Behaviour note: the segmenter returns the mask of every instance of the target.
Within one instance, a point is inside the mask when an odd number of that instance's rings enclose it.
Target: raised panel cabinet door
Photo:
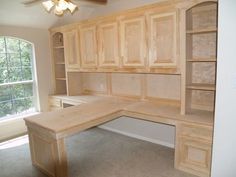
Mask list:
[[[162,67],[166,68],[171,67],[176,67],[176,12],[169,12],[171,13],[159,14],[153,14],[149,16],[149,46],[150,46],[149,51],[149,66],[152,67]]]
[[[196,175],[201,176],[209,176],[210,172],[211,160],[211,147],[212,143],[207,141],[204,141],[190,137],[179,137],[178,142],[177,155],[178,153],[178,161],[177,168],[183,170],[187,172],[190,172]]]
[[[98,59],[97,52],[97,47],[96,30],[96,26],[94,25],[90,26],[82,27],[80,29],[80,38],[81,64],[83,68],[96,68],[97,66],[97,57]]]
[[[102,67],[118,67],[119,65],[119,52],[118,33],[118,26],[117,22],[110,22],[112,23],[100,24],[98,27],[98,33],[99,55],[99,66]]]
[[[65,60],[67,69],[72,68],[76,68],[77,70],[80,66],[80,60],[79,51],[78,40],[79,40],[78,36],[78,32],[77,30],[73,30],[64,33],[64,44]]]
[[[145,67],[146,61],[145,62],[146,56],[146,42],[145,35],[146,37],[145,22],[145,17],[143,16],[142,16],[134,18],[121,20],[121,26],[120,30],[121,34],[120,33],[121,39],[121,45],[122,61],[122,65],[125,67]]]

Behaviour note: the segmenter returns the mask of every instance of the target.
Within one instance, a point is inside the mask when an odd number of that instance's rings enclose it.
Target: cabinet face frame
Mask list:
[[[97,42],[96,29],[96,25],[94,24],[92,25],[81,26],[79,27],[80,41],[81,61],[81,67],[84,68],[96,68],[97,66],[98,55],[97,52]],[[86,39],[86,35],[90,35],[91,38],[90,39]],[[93,56],[88,56],[88,54],[90,54]],[[90,61],[87,61],[88,60]]]
[[[168,67],[174,68],[172,67],[177,67],[177,26],[177,13],[176,11],[174,12],[163,13],[155,14],[150,14],[148,18],[150,27],[149,25],[150,30],[149,37],[149,67],[153,68],[158,67],[164,68],[165,67],[170,68]],[[156,33],[155,21],[159,22],[158,21],[158,19],[167,18],[165,17],[170,17],[173,21],[173,26],[172,47],[173,47],[172,52],[172,57],[168,60],[163,60],[163,62],[158,62],[156,61],[160,59],[156,59],[158,58],[153,54],[158,50],[155,43],[156,43],[155,39],[157,38]]]
[[[110,67],[114,68],[115,67],[119,67],[119,63],[120,58],[119,51],[119,36],[118,27],[118,23],[115,19],[114,21],[106,22],[104,22],[98,25],[98,42],[99,60],[99,67]],[[112,48],[106,48],[105,40],[106,40],[106,30],[112,30],[113,32],[113,44],[109,44],[111,45],[110,47]],[[113,49],[113,56],[110,58],[106,58],[106,51],[109,52],[108,49]],[[106,41],[108,42],[110,42],[111,41]],[[109,61],[106,60],[109,59]]]
[[[144,15],[140,16],[142,15],[135,17],[126,19],[122,19],[120,22],[120,35],[121,47],[122,65],[124,67],[129,67],[133,68],[138,67],[144,68],[146,65],[146,50],[147,52],[146,43],[146,28],[145,17]],[[130,24],[134,23],[132,24],[136,23],[139,27],[140,29],[140,33],[136,35],[139,36],[140,36],[140,42],[136,43],[137,46],[139,44],[140,51],[139,53],[140,57],[136,59],[135,58],[135,62],[130,62],[128,56],[128,50],[126,32],[126,27]]]
[[[64,33],[64,46],[65,58],[66,68],[69,69],[79,69],[80,67],[80,62],[79,45],[79,38],[78,31],[77,29],[73,29],[75,30],[68,31]]]

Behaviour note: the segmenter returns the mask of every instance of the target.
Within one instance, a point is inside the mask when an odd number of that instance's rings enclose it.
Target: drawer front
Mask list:
[[[179,124],[179,135],[184,136],[190,137],[199,138],[207,140],[212,141],[212,138],[213,128],[209,126],[196,125],[192,124],[188,124],[182,123],[184,124]]]
[[[57,98],[49,98],[49,105],[55,107],[61,107],[61,100]]]
[[[210,143],[206,141],[201,141],[197,140],[187,137],[180,137],[178,140],[178,145],[177,149],[178,157],[177,168],[184,171],[192,173],[199,176],[204,176],[208,177],[210,173],[211,159],[211,143]]]

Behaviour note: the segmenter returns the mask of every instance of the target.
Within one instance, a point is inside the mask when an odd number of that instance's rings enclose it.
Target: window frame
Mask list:
[[[8,60],[8,58],[7,58],[11,52],[8,52],[7,49],[8,49],[6,41],[7,38],[13,39],[18,41],[19,43],[19,51],[16,52],[16,54],[20,54],[20,63],[22,59],[21,53],[20,42],[24,42],[25,43],[30,44],[31,48],[30,61],[31,65],[29,65],[31,70],[31,74],[32,78],[28,80],[17,81],[2,83],[1,82],[0,87],[5,86],[11,86],[28,84],[32,84],[32,96],[28,96],[16,98],[12,98],[6,101],[14,101],[22,99],[31,98],[32,98],[32,105],[33,111],[25,112],[16,112],[13,114],[9,114],[9,116],[5,115],[7,116],[0,117],[0,122],[21,118],[28,115],[32,115],[38,112],[39,110],[38,105],[39,107],[38,98],[38,91],[36,88],[36,79],[37,81],[36,75],[35,56],[35,48],[33,43],[23,39],[11,36],[0,36],[2,38],[4,38],[4,43],[5,51],[0,54],[6,54],[6,60]],[[22,73],[22,68],[21,69],[21,75]],[[21,62],[21,67],[22,67],[22,63]]]

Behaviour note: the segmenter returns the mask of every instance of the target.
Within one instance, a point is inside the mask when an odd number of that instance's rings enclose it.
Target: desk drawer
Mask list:
[[[207,140],[212,141],[212,138],[213,128],[209,126],[205,126],[201,125],[190,124],[182,123],[183,124],[179,124],[179,135],[182,136],[190,137],[199,138]]]
[[[49,98],[49,106],[57,107],[61,107],[61,100],[58,98]]]

